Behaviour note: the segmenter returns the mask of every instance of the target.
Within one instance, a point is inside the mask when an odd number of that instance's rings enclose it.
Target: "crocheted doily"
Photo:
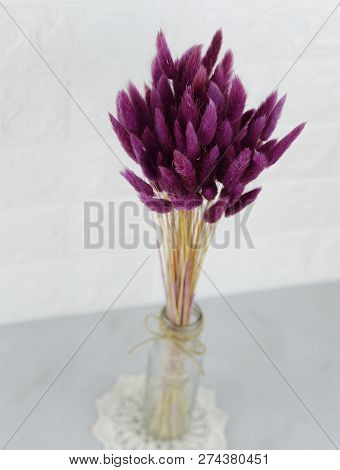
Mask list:
[[[126,375],[119,378],[111,390],[96,400],[96,405],[98,417],[92,428],[93,435],[101,442],[104,449],[122,450],[129,449],[143,450],[148,449],[200,449],[222,450],[226,448],[225,428],[227,420],[226,414],[216,406],[215,392],[202,386],[198,390],[195,407],[194,408],[191,428],[186,435],[179,439],[169,441],[163,440],[156,440],[145,432],[143,421],[143,406],[145,379],[145,375]]]

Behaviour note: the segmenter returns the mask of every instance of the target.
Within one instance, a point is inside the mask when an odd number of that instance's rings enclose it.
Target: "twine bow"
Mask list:
[[[129,354],[136,350],[138,348],[150,342],[157,340],[167,340],[191,358],[199,368],[201,374],[204,374],[204,370],[199,358],[201,356],[205,353],[206,348],[203,342],[197,339],[202,332],[204,324],[203,320],[198,324],[196,328],[192,330],[186,329],[181,330],[173,328],[165,323],[161,315],[150,314],[145,317],[144,322],[145,329],[151,334],[151,337],[140,342],[129,350]],[[150,325],[151,320],[157,321],[158,326],[158,330],[153,329]]]

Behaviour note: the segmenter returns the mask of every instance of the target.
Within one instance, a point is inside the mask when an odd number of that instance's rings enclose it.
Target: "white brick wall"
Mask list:
[[[152,256],[116,305],[121,307],[161,301],[163,295],[157,253],[140,247],[134,250],[104,248],[98,251],[84,251],[82,244],[82,204],[83,200],[122,201],[135,198],[119,175],[119,163],[6,13],[0,8],[1,59],[0,64],[0,296],[1,302],[0,323],[57,315],[105,310],[148,253]],[[157,28],[164,28],[171,47],[177,54],[194,42],[207,42],[219,25],[224,29],[225,46],[233,48],[236,58],[236,69],[248,88],[251,105],[258,104],[281,78],[336,4],[335,0],[254,1],[250,0],[167,0],[160,2],[148,0],[62,0],[6,0],[5,5],[122,161],[129,162],[112,133],[107,117],[107,110],[114,110],[114,97],[130,78],[140,86],[148,76]],[[340,192],[340,8],[279,87],[281,92],[288,92],[288,101],[277,132],[282,134],[297,123],[307,120],[308,124],[301,137],[279,164],[262,177],[263,191],[250,216],[248,226],[256,249],[230,247],[223,252],[212,248],[207,259],[206,269],[222,291],[227,293],[321,281],[340,277],[340,213],[338,208]],[[199,295],[216,295],[216,291],[202,275]],[[233,226],[233,221],[225,220],[218,233]]]

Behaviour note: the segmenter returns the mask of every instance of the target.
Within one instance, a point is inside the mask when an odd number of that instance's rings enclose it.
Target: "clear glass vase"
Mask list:
[[[154,437],[158,439],[175,439],[181,437],[190,427],[191,417],[202,368],[202,356],[204,352],[204,347],[200,341],[199,336],[203,326],[203,316],[199,307],[195,304],[191,315],[192,322],[184,326],[176,326],[167,318],[165,307],[161,312],[159,317],[160,329],[162,333],[161,337],[155,340],[150,350],[149,355],[145,399],[145,418],[147,431]]]

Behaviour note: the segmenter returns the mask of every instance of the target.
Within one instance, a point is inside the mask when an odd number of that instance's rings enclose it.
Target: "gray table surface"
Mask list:
[[[236,312],[236,316],[222,298],[199,301],[206,317],[206,326],[203,337],[207,347],[204,383],[216,390],[218,405],[228,413],[227,437],[230,449],[330,449],[340,445],[340,282],[329,283],[228,297]],[[2,326],[0,330],[0,444],[4,445],[21,423],[21,427],[7,445],[7,449],[96,449],[100,446],[89,430],[96,418],[95,399],[109,389],[120,374],[144,372],[146,365],[147,347],[138,349],[133,355],[126,354],[129,347],[145,337],[143,326],[144,315],[158,309],[144,307],[132,310],[112,310],[84,343],[51,387],[50,385],[96,323],[101,314],[74,316]],[[40,402],[27,418],[32,406],[41,398]]]

